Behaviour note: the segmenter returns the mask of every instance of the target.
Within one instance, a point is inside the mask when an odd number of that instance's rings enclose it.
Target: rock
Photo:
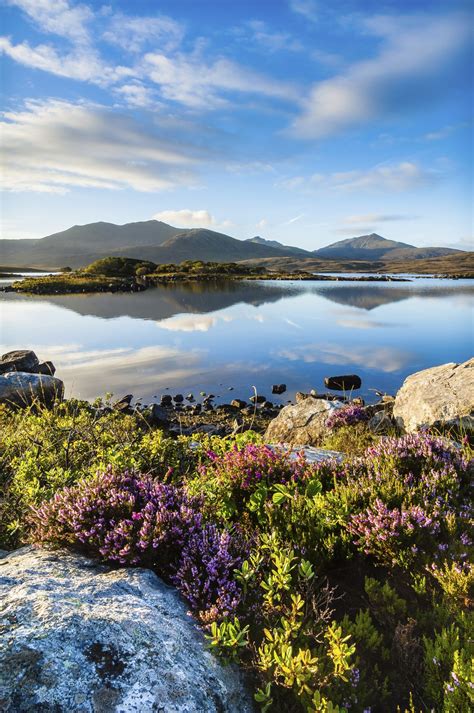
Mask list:
[[[3,354],[0,360],[0,374],[17,371],[28,373],[36,373],[39,363],[39,359],[33,351],[29,350],[16,350]]]
[[[272,394],[283,394],[287,389],[286,384],[276,384],[272,386]]]
[[[182,394],[176,394],[174,397],[174,402],[177,403],[182,403],[184,400],[184,398]]]
[[[325,400],[308,397],[296,404],[287,406],[282,409],[276,418],[269,423],[264,437],[266,442],[281,443],[311,445],[316,445],[327,432],[326,421],[335,410],[341,408],[342,404]]]
[[[309,394],[299,391],[297,391],[295,395],[295,399],[296,403],[299,403],[308,398],[309,398]]]
[[[191,393],[186,396],[186,400],[190,402],[194,402],[195,400],[194,395]]]
[[[387,435],[394,431],[394,424],[392,420],[385,410],[382,410],[375,413],[369,420],[367,424],[369,429],[376,435]]]
[[[381,398],[381,402],[385,404],[389,404],[391,403],[393,404],[395,400],[395,397],[391,395],[387,394],[383,394]]]
[[[35,373],[54,376],[56,369],[54,365],[51,361],[45,361],[47,362],[40,363],[36,369]]]
[[[148,420],[151,425],[159,426],[163,426],[168,424],[169,419],[167,411],[161,406],[155,403],[154,403],[149,406],[148,411]]]
[[[365,406],[365,402],[363,398],[361,397],[354,397],[356,398],[352,399],[351,404],[363,407]]]
[[[395,399],[393,414],[399,427],[410,433],[423,427],[436,427],[445,425],[472,428],[474,421],[474,357],[468,361],[460,364],[449,363],[414,373],[405,380]]]
[[[233,399],[230,405],[235,407],[239,409],[239,410],[244,408],[247,406],[247,402],[239,399]]]
[[[114,410],[123,411],[127,412],[130,408],[131,402],[133,399],[133,394],[127,394],[118,400],[112,405]]]
[[[257,404],[261,404],[265,402],[267,400],[265,396],[258,394],[256,395],[252,395],[249,399],[250,402],[254,404],[257,403]]]
[[[345,391],[350,391],[354,389],[359,389],[362,384],[360,377],[354,374],[352,375],[345,375],[329,377],[325,377],[324,382],[326,388],[334,390]]]
[[[64,383],[59,379],[53,376],[38,374],[32,374],[15,371],[0,375],[0,403],[8,404],[26,408],[35,402],[45,406],[50,407],[56,400],[62,400],[64,393]]]
[[[240,409],[237,407],[231,404],[222,404],[217,406],[215,410],[220,413],[229,413],[233,414]]]
[[[3,634],[0,650],[0,667],[2,674],[0,688],[1,709],[10,713],[26,713],[37,711],[64,713],[212,713],[250,713],[253,709],[251,698],[245,687],[243,676],[233,666],[224,666],[210,653],[202,633],[186,612],[186,607],[176,591],[166,585],[151,571],[144,569],[112,569],[81,556],[62,551],[49,551],[26,547],[9,554],[1,560],[0,581],[4,608],[1,622]]]
[[[341,452],[307,446],[301,447],[295,448],[291,448],[290,458],[293,459],[297,458],[302,453],[307,463],[320,463],[329,460],[336,460],[340,462],[347,456]],[[280,446],[269,445],[268,447],[275,451],[278,450],[288,450],[284,447]]]
[[[162,394],[160,400],[161,406],[171,406],[172,404],[172,396],[167,394]]]

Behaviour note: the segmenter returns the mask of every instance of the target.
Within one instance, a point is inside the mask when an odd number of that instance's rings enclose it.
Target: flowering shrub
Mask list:
[[[241,589],[233,577],[234,570],[239,569],[248,551],[247,544],[242,537],[218,530],[214,525],[208,524],[192,533],[183,549],[176,573],[173,577],[173,582],[186,598],[195,614],[206,624],[232,615],[240,601]]]
[[[362,406],[350,405],[341,409],[335,410],[326,421],[326,426],[331,429],[338,429],[345,426],[351,426],[361,422],[364,423],[368,421],[370,417],[367,411]]]
[[[375,557],[379,563],[390,565],[401,564],[399,555],[407,550],[413,554],[417,553],[421,539],[431,541],[431,536],[439,532],[440,527],[438,522],[431,517],[419,506],[411,506],[407,508],[395,508],[390,510],[380,499],[376,499],[373,505],[364,512],[352,516],[349,526],[349,530],[358,537],[355,544],[362,549],[364,553]],[[408,564],[405,560],[403,564]]]
[[[73,545],[93,555],[100,555],[103,559],[121,564],[158,563],[164,567],[176,560],[188,538],[201,527],[202,517],[198,511],[199,499],[187,497],[182,489],[155,481],[149,476],[126,471],[116,472],[110,468],[91,479],[82,481],[75,486],[59,491],[52,500],[33,510],[34,539],[39,542],[47,542],[59,545]]]

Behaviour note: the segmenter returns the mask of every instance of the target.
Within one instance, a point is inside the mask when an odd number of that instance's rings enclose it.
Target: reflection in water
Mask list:
[[[34,348],[42,359],[50,359],[57,365],[58,375],[66,381],[67,391],[89,399],[110,391],[118,395],[129,392],[148,400],[166,389],[183,392],[205,390],[227,400],[230,395],[247,399],[254,384],[260,392],[270,397],[272,383],[287,383],[289,392],[274,401],[285,402],[296,390],[323,389],[324,376],[355,370],[363,380],[362,396],[371,396],[371,386],[394,393],[408,373],[448,361],[464,361],[472,355],[472,298],[474,287],[470,281],[425,280],[404,283],[229,282],[162,286],[142,293],[31,297],[9,293],[0,295],[0,349]]]

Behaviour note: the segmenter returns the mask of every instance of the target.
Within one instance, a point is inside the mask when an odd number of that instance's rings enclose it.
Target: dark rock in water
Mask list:
[[[263,395],[258,394],[250,397],[249,400],[251,403],[256,404],[254,403],[260,404],[265,403],[263,402],[267,401],[266,397]]]
[[[272,393],[275,394],[283,394],[286,390],[287,389],[286,384],[274,384],[272,387]]]
[[[0,648],[1,692],[1,709],[10,713],[150,713],[155,710],[171,713],[251,713],[254,708],[242,674],[233,666],[225,666],[210,652],[203,633],[188,615],[186,605],[177,592],[149,570],[141,568],[112,568],[68,551],[50,551],[28,547],[7,554],[1,561],[0,586],[3,602],[3,644]]]
[[[194,402],[195,399],[193,394],[191,393],[186,396],[186,400],[190,402]]]
[[[57,401],[62,399],[64,395],[64,383],[59,379],[53,376],[26,373],[15,371],[0,375],[0,403],[24,408],[36,403],[43,405],[49,408]]]
[[[184,400],[184,398],[182,394],[176,394],[174,397],[174,402],[177,403],[182,403]]]
[[[230,386],[229,388],[228,386],[228,391],[233,391],[234,389],[234,387]]]
[[[133,399],[133,394],[128,394],[117,400],[113,405],[113,409],[120,411],[126,411],[130,409],[130,406]]]
[[[215,395],[213,394],[209,394],[203,399],[203,403],[208,403],[215,399]]]
[[[231,402],[231,406],[233,406],[239,409],[242,409],[246,407],[247,406],[247,402],[240,399],[233,399]]]
[[[273,403],[269,401],[266,401],[262,403],[262,409],[270,410],[274,407]]]
[[[326,387],[333,390],[348,391],[361,388],[362,383],[360,377],[357,375],[354,374],[350,375],[345,375],[329,377],[325,377],[324,382]]]
[[[51,361],[45,361],[47,362],[40,363],[37,368],[35,373],[54,376],[56,369],[54,365]]]
[[[36,373],[39,365],[39,359],[33,351],[29,350],[16,350],[3,354],[0,360],[0,374],[17,371],[17,372],[32,373]]]
[[[172,396],[167,394],[163,394],[161,397],[161,405],[164,406],[171,406],[172,404]]]

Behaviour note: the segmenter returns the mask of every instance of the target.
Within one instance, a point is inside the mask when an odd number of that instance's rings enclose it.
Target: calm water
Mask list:
[[[225,401],[234,396],[249,398],[252,385],[271,398],[271,384],[285,382],[289,392],[273,400],[292,398],[296,390],[323,389],[323,376],[357,372],[364,382],[360,394],[370,397],[370,387],[394,393],[409,373],[444,362],[467,360],[473,353],[473,281],[417,279],[407,283],[249,282],[162,287],[136,294],[36,297],[0,293],[0,339],[2,352],[17,348],[33,348],[41,359],[51,359],[57,367],[57,375],[65,381],[68,394],[91,398],[110,392],[118,396],[128,392],[146,400],[163,393],[168,386],[170,393],[211,391]]]

